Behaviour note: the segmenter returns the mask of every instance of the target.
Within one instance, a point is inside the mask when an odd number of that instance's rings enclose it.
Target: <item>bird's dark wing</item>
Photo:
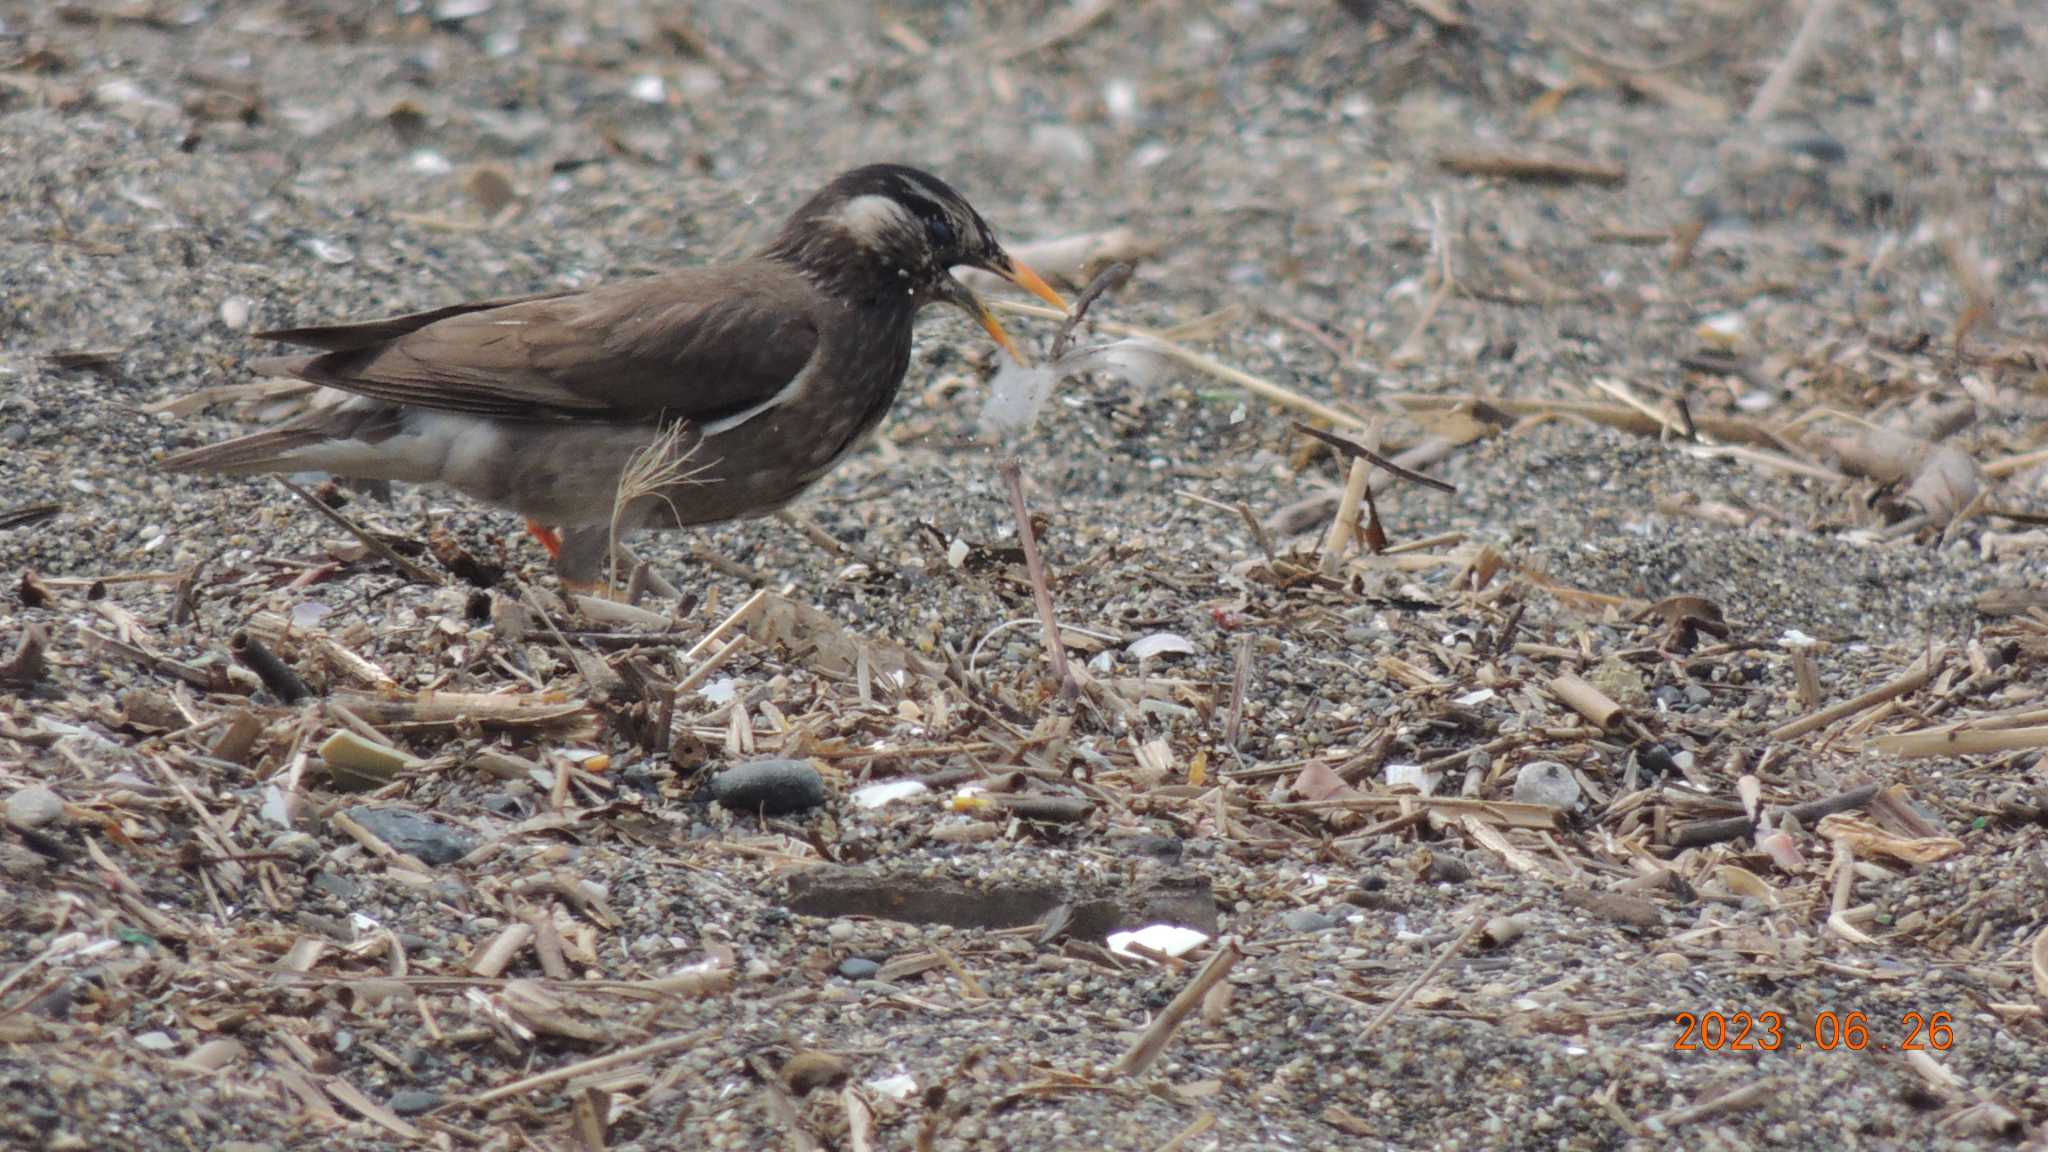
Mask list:
[[[346,351],[383,344],[436,322],[460,315],[570,295],[572,290],[470,302],[371,321],[271,330],[255,333],[253,338],[330,351]]]
[[[817,351],[816,292],[800,275],[773,265],[746,264],[685,271],[576,293],[533,298],[475,310],[455,310],[384,340],[255,367],[392,403],[445,411],[528,419],[641,420],[666,416],[708,421],[768,402],[796,379]]]

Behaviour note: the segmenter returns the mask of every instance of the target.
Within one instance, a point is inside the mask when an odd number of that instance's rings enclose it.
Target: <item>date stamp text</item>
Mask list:
[[[1706,1012],[1678,1012],[1673,1019],[1679,1031],[1672,1045],[1675,1051],[1712,1052],[1774,1052],[1782,1050],[1948,1052],[1957,1042],[1951,1013],[1907,1011],[1894,1017],[1877,1018],[1859,1011],[1818,1013],[1804,1026],[1775,1011]]]

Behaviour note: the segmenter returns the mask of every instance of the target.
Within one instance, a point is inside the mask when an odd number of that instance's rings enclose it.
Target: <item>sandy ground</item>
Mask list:
[[[45,635],[44,666],[0,681],[0,1141],[6,1147],[1891,1148],[2039,1146],[2048,1116],[2048,781],[2026,732],[2042,692],[2040,396],[2048,357],[2048,26],[2024,0],[1827,5],[1809,57],[1772,93],[1805,5],[1715,2],[740,5],[408,3],[0,5],[0,513],[58,504],[0,532],[0,658]],[[439,491],[336,494],[442,583],[409,581],[271,482],[165,476],[150,461],[276,411],[165,402],[247,379],[248,332],[575,285],[743,253],[831,173],[885,157],[919,163],[955,182],[1013,246],[1126,228],[1150,254],[1098,312],[1347,413],[1457,491],[1375,482],[1389,555],[1317,559],[1345,473],[1275,401],[1186,363],[1136,381],[1100,374],[1068,383],[1020,456],[1072,658],[1094,685],[1073,701],[1050,680],[993,452],[974,431],[994,352],[975,328],[933,311],[893,418],[801,507],[819,534],[772,519],[640,543],[685,595],[648,623],[575,620],[512,519]],[[1163,966],[1035,926],[975,929],[792,908],[794,879],[820,860],[878,868],[883,892],[1143,891],[1164,878],[1207,886],[1223,942]],[[777,753],[821,769],[825,807],[769,820],[701,804],[707,772]],[[572,719],[408,727],[365,710],[423,690],[559,694]],[[593,689],[637,659],[672,683],[704,668],[697,641],[761,589],[778,608],[650,727],[648,698]],[[358,725],[416,756],[372,797],[344,792],[313,748]],[[459,834],[455,862],[409,859],[347,814],[363,804],[420,812]],[[1079,823],[976,818],[941,801],[963,780],[1084,804]],[[1683,1013],[1783,1017],[1777,1052],[1684,1045]],[[1118,1062],[1217,955],[1235,964],[1141,1073]],[[227,660],[237,632],[267,638],[313,689],[290,705]],[[1981,755],[1901,758],[1879,737],[1952,723],[2005,730]],[[1683,847],[1679,829],[1742,812],[1751,783],[1781,851],[1742,834]],[[476,587],[414,547],[434,530],[525,583]],[[1444,161],[1480,151],[1575,161],[1562,179],[1472,174]],[[1532,817],[1509,803],[1541,760],[1579,785],[1565,812]],[[861,783],[916,775],[938,791],[869,811],[849,800]],[[1869,783],[1880,798],[1825,819],[1780,811]],[[1897,690],[1802,732],[1784,725],[1890,684]],[[1464,808],[1394,791],[1416,764]],[[1573,708],[1568,673],[1622,706],[1613,717]],[[1053,326],[1019,316],[1011,329],[1042,348]],[[1861,1048],[1829,1031],[1860,1012]]]

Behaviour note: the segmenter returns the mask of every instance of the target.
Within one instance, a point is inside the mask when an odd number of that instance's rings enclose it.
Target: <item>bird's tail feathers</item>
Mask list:
[[[327,442],[333,437],[330,431],[314,428],[283,427],[266,430],[176,453],[163,459],[159,466],[173,472],[243,475],[294,470],[294,455],[303,449]]]

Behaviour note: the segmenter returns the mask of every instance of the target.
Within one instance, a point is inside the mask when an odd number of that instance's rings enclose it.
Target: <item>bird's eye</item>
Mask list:
[[[956,233],[951,221],[944,216],[934,216],[927,220],[928,236],[933,247],[939,250],[947,250],[953,247],[956,239]]]

